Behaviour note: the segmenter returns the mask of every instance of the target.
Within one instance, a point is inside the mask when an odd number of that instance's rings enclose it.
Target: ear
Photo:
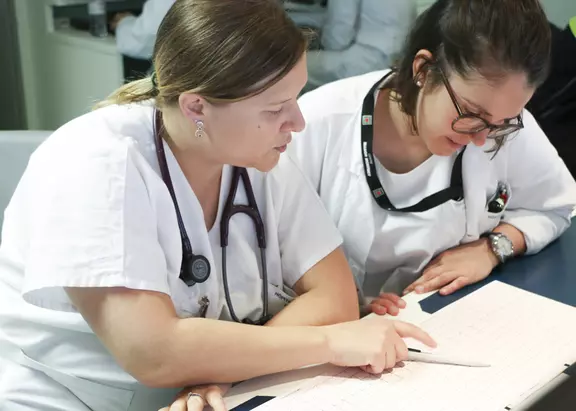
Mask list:
[[[192,93],[182,93],[179,97],[179,107],[184,116],[190,121],[194,123],[199,120],[204,121],[205,115],[205,110],[206,102],[200,95]]]
[[[433,54],[429,50],[423,49],[416,53],[413,62],[413,75],[414,83],[420,81],[422,85],[425,84],[427,74],[426,65],[433,62]]]

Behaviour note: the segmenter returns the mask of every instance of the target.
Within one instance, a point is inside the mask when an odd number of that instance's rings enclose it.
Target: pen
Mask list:
[[[429,353],[425,353],[420,350],[412,348],[408,348],[409,353],[407,361],[411,361],[424,362],[442,364],[456,365],[460,366],[475,367],[490,367],[490,364],[474,361],[469,360],[453,356],[440,355]]]

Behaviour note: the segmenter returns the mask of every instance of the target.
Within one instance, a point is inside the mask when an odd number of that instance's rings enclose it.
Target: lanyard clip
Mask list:
[[[200,309],[200,317],[202,318],[206,318],[207,313],[210,303],[210,301],[207,296],[204,296],[200,298],[198,302],[201,308]]]

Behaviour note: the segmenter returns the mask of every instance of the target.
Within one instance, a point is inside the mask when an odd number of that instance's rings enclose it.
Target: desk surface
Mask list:
[[[403,298],[407,301],[407,308],[402,311],[400,319],[418,324],[435,312],[492,281],[497,280],[517,287],[576,307],[576,223],[565,232],[563,236],[536,255],[518,258],[495,270],[493,274],[485,280],[477,284],[465,288],[449,296],[442,296],[436,293],[421,295],[411,294]],[[302,382],[323,372],[328,366],[308,368],[270,376],[261,377],[238,385],[232,389],[226,399],[227,406],[231,408],[248,400],[257,395],[266,395],[275,396],[283,394],[298,387]],[[560,394],[561,401],[569,398]],[[544,409],[537,406],[533,411]],[[545,409],[563,409],[558,407]],[[573,392],[573,387],[566,392]]]
[[[573,224],[561,237],[539,253],[531,256],[525,256],[509,262],[505,265],[496,269],[493,274],[483,281],[474,285],[465,288],[449,296],[432,295],[419,303],[426,313],[432,313],[474,291],[491,281],[498,280],[517,287],[576,307],[576,224]]]

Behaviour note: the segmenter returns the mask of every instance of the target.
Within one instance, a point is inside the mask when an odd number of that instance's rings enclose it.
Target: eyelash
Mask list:
[[[283,108],[278,109],[280,110],[274,111],[269,111],[268,113],[273,116],[277,116],[280,115],[280,114],[283,110]]]
[[[477,116],[481,116],[479,112],[474,110],[472,110],[468,107],[466,107],[466,114],[474,115]]]

